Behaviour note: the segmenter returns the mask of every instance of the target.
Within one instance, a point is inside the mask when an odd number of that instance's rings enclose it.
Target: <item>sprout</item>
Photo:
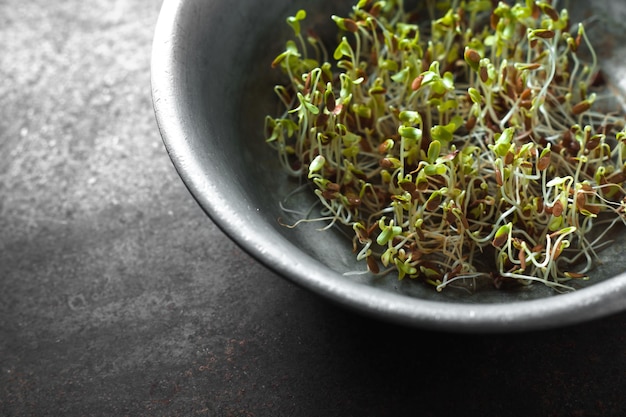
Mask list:
[[[599,89],[597,58],[583,24],[570,25],[568,10],[557,10],[555,2],[530,0],[514,4],[481,0],[422,2],[424,10],[405,10],[401,0],[378,2],[359,0],[349,16],[330,16],[339,32],[336,45],[323,45],[316,36],[303,37],[304,10],[287,19],[295,35],[271,64],[285,74],[286,82],[274,88],[285,109],[281,116],[265,118],[266,141],[274,148],[289,174],[307,177],[322,207],[320,218],[305,218],[298,221],[328,221],[327,228],[340,223],[351,228],[356,256],[374,275],[396,271],[397,277],[421,280],[440,291],[449,286],[473,286],[476,280],[491,280],[497,288],[509,280],[524,285],[539,281],[560,291],[572,289],[566,283],[589,278],[599,249],[604,246],[609,229],[626,223],[626,120],[615,113],[604,114],[598,110],[608,95]],[[430,16],[430,21],[415,22],[414,16]]]

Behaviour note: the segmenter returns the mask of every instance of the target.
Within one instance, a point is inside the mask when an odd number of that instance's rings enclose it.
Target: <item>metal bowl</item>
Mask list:
[[[472,293],[452,290],[438,293],[430,287],[407,279],[400,281],[390,276],[375,277],[368,274],[348,275],[344,272],[365,269],[355,258],[349,239],[338,230],[318,231],[319,225],[305,225],[292,229],[282,226],[278,220],[287,216],[278,205],[298,184],[284,174],[273,150],[266,145],[263,135],[263,117],[277,109],[273,88],[279,74],[270,68],[271,61],[282,49],[290,34],[284,19],[303,7],[308,10],[307,24],[327,27],[330,15],[347,13],[353,1],[320,0],[316,2],[273,0],[262,1],[184,0],[165,0],[156,29],[152,60],[152,92],[157,121],[168,152],[183,181],[200,205],[219,227],[253,257],[289,280],[341,305],[378,318],[418,327],[465,332],[500,332],[547,328],[585,321],[620,311],[626,307],[626,264],[624,260],[624,239],[620,238],[602,253],[602,261],[592,273],[590,280],[572,293],[560,294],[540,284],[513,290],[486,289]],[[591,3],[580,1],[569,6],[571,13],[581,17],[599,11],[596,38],[602,38],[602,62],[617,86],[626,68],[620,30],[626,14],[626,6],[617,0]],[[302,193],[295,204],[305,207],[312,201],[306,193]]]

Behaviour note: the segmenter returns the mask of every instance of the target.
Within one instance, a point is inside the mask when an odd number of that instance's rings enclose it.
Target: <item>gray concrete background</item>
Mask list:
[[[227,239],[198,208],[177,176],[160,141],[151,106],[149,72],[152,35],[161,4],[157,0],[30,1],[0,0],[0,416],[395,416],[410,415],[433,416],[474,415],[497,416],[626,416],[626,314],[554,331],[514,335],[468,336],[411,330],[380,323],[343,311],[292,285],[260,266]]]

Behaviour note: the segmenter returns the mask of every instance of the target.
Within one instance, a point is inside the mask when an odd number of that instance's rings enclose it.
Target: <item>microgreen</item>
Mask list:
[[[296,36],[271,63],[287,76],[285,84],[274,88],[286,111],[280,117],[266,117],[267,142],[275,148],[288,173],[309,179],[323,207],[320,219],[352,228],[355,252],[373,274],[396,271],[398,277],[421,279],[439,289],[484,278],[499,286],[509,281],[523,284],[541,282],[560,290],[572,289],[568,281],[587,279],[610,228],[626,222],[626,122],[622,114],[600,112],[605,95],[598,94],[595,81],[600,70],[590,37],[582,24],[572,25],[567,10],[558,10],[553,2],[528,0],[513,4],[480,0],[429,0],[421,3],[423,9],[406,11],[402,0],[359,0],[348,17],[330,16],[339,32],[337,45],[324,46],[316,35],[302,36],[307,14],[302,10],[286,20]],[[430,16],[419,22],[414,16]]]

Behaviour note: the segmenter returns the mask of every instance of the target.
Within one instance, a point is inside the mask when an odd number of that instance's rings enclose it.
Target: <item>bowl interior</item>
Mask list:
[[[580,283],[580,290],[570,294],[560,294],[540,284],[507,291],[487,288],[471,293],[451,288],[438,294],[433,288],[408,279],[400,281],[391,276],[377,277],[367,274],[350,274],[367,269],[364,264],[356,261],[349,236],[337,228],[319,232],[324,223],[302,224],[295,228],[287,228],[281,223],[293,223],[301,217],[281,209],[280,202],[291,209],[305,212],[316,199],[306,191],[294,192],[301,184],[284,173],[274,151],[264,142],[263,127],[265,114],[278,115],[279,108],[272,87],[283,79],[280,73],[269,65],[292,34],[284,19],[304,7],[308,14],[304,25],[323,33],[333,28],[330,14],[345,15],[354,1],[245,1],[237,2],[190,0],[181,2],[165,0],[157,29],[153,55],[153,93],[158,122],[166,145],[174,163],[185,183],[199,203],[225,232],[260,261],[295,282],[331,299],[361,311],[400,322],[423,326],[464,330],[526,329],[570,323],[610,313],[625,307],[621,300],[626,294],[623,234],[617,234],[615,243],[601,253],[601,261],[587,282]],[[595,16],[589,26],[597,43],[603,67],[616,91],[624,91],[619,80],[626,79],[625,42],[620,19],[626,16],[626,6],[617,0],[591,3],[573,0],[569,6],[573,21]]]

